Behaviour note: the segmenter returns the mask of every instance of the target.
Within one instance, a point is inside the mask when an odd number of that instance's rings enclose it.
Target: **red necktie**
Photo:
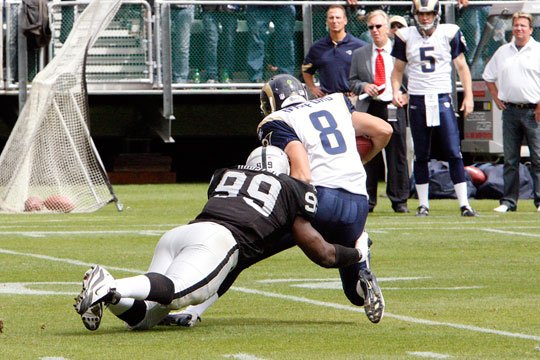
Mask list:
[[[383,58],[381,53],[384,49],[376,49],[378,52],[376,59],[375,66],[375,71],[374,84],[378,86],[384,84],[385,84],[386,80],[385,68]],[[384,89],[379,91],[379,95],[380,94],[384,91]]]

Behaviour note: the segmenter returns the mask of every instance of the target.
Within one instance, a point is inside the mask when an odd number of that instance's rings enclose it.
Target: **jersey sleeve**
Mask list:
[[[282,181],[286,181],[290,189],[291,190],[287,192],[290,197],[288,201],[289,204],[297,204],[296,216],[300,216],[311,222],[316,213],[318,203],[317,201],[316,190],[314,186],[293,178],[287,175],[282,174],[280,177]]]
[[[296,133],[285,121],[278,119],[267,118],[260,123],[258,127],[258,137],[261,142],[266,142],[270,145],[276,146],[282,149],[284,149],[288,143],[295,140],[300,141]]]
[[[394,57],[405,62],[407,62],[406,49],[406,42],[397,34],[401,34],[399,30],[396,34],[391,54]]]
[[[467,52],[467,48],[465,39],[461,31],[458,29],[454,36],[451,38],[449,44],[450,44],[451,54],[452,59],[454,59],[460,55],[461,53],[465,53]]]

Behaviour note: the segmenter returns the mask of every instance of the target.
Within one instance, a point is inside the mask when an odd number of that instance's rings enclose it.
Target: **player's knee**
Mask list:
[[[150,292],[146,300],[154,301],[164,305],[170,304],[174,298],[174,285],[173,281],[169,278],[162,274],[156,273],[148,273],[144,275],[149,278],[150,282]]]

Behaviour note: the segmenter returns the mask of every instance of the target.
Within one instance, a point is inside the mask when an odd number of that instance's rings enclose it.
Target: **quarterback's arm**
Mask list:
[[[290,176],[299,180],[309,183],[311,182],[311,170],[307,153],[304,146],[300,141],[294,140],[287,143],[284,150],[289,158],[290,164]]]
[[[382,119],[369,114],[356,111],[352,113],[352,120],[355,130],[356,136],[366,136],[370,138],[373,144],[373,145],[369,153],[362,157],[362,162],[365,164],[378,154],[388,143],[392,135],[393,131],[391,125]]]
[[[459,110],[463,111],[465,118],[473,112],[474,106],[473,96],[472,89],[472,79],[470,71],[463,53],[462,53],[453,60],[453,61],[464,91],[464,96],[462,104]]]
[[[362,255],[359,249],[346,247],[336,244],[336,245],[326,242],[319,232],[314,229],[309,221],[298,215],[293,224],[292,231],[293,237],[298,245],[310,260],[322,267],[329,268],[344,267],[360,261]]]

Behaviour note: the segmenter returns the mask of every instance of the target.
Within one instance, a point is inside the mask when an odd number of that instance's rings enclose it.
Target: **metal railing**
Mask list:
[[[157,0],[152,8],[145,0],[125,0],[113,21],[101,36],[89,53],[87,69],[87,80],[90,93],[126,94],[132,92],[162,93],[165,86],[171,86],[170,93],[257,93],[263,82],[254,82],[249,78],[248,55],[249,37],[252,26],[250,9],[257,4],[270,12],[277,6],[294,6],[296,10],[291,36],[294,46],[294,75],[300,75],[300,67],[304,54],[315,39],[325,35],[325,6],[337,3],[333,1],[201,1]],[[241,11],[235,12],[234,55],[233,69],[228,69],[230,77],[224,82],[205,82],[209,72],[205,67],[207,32],[204,5],[242,5]],[[35,75],[60,49],[77,17],[87,4],[89,0],[65,1],[52,0],[49,4],[51,26],[53,37],[49,47],[29,54],[28,61],[20,64],[27,67],[28,84]],[[20,0],[6,0],[3,7],[5,35],[3,42],[6,68],[2,70],[2,85],[0,93],[16,93],[18,86],[17,14]],[[163,44],[175,44],[178,35],[171,31],[171,14],[180,6],[194,6],[194,19],[190,29],[189,76],[185,81],[176,82],[173,75],[176,54],[171,52],[171,46]],[[349,20],[348,31],[357,37],[368,38],[364,15],[366,11],[381,7],[389,7],[391,14],[409,16],[410,1],[361,1],[357,8],[347,7]],[[278,39],[276,32],[276,20],[270,17],[264,29],[265,45],[264,75],[262,80],[280,71],[272,62],[279,62],[281,54],[272,47]],[[458,1],[442,2],[446,20],[453,21]],[[214,16],[221,36],[224,30],[223,20],[232,13],[216,12]],[[468,9],[491,3],[479,1],[471,3]],[[464,29],[465,35],[478,33],[480,29]],[[165,79],[164,65],[173,67]],[[220,42],[219,51],[224,46]]]

